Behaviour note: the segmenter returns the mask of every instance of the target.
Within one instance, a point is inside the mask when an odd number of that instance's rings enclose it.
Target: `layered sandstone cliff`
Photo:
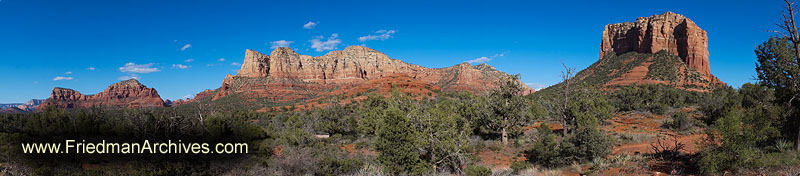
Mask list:
[[[127,80],[112,84],[102,92],[92,95],[84,95],[77,91],[70,89],[57,87],[53,89],[50,98],[46,99],[39,107],[40,110],[44,107],[52,105],[63,108],[83,108],[96,106],[100,107],[117,108],[121,107],[126,108],[151,107],[161,107],[166,106],[155,89],[146,87],[135,79]]]
[[[611,51],[620,54],[632,51],[643,53],[655,53],[661,50],[665,50],[680,57],[688,66],[705,75],[710,75],[709,61],[708,42],[707,32],[703,30],[690,19],[682,15],[671,12],[647,17],[640,17],[634,22],[629,22],[606,25],[602,37],[600,56],[601,58]]]
[[[264,77],[290,79],[299,79],[307,82],[322,83],[348,83],[359,82],[370,79],[374,79],[397,73],[418,73],[422,71],[427,71],[426,68],[416,65],[406,63],[399,60],[392,59],[380,52],[366,47],[358,46],[351,46],[342,51],[332,51],[322,56],[316,57],[305,55],[301,55],[289,48],[283,47],[274,49],[268,56],[249,49],[246,51],[245,60],[241,68],[236,76],[249,77]]]
[[[606,25],[603,32],[600,50],[600,59],[574,76],[571,81],[581,84],[600,87],[606,90],[616,90],[622,87],[651,84],[659,84],[684,90],[702,92],[709,92],[725,84],[713,75],[710,71],[707,33],[685,16],[669,12],[661,14],[638,18],[635,22],[629,22]],[[542,91],[551,91],[563,88],[564,84],[560,83],[547,88]]]
[[[301,55],[289,48],[276,48],[268,56],[252,50],[246,50],[243,65],[236,75],[228,75],[214,96],[214,100],[238,93],[249,99],[265,98],[278,102],[288,102],[315,97],[330,91],[356,87],[369,81],[394,76],[409,77],[417,82],[421,82],[440,87],[444,90],[484,92],[496,87],[498,81],[510,78],[508,74],[498,71],[492,67],[485,64],[475,66],[465,63],[445,68],[428,68],[394,59],[378,51],[362,46],[350,46],[341,51],[333,51],[321,56],[314,57],[306,55]],[[525,93],[532,93],[533,89],[528,88],[520,81],[519,84],[527,88]]]
[[[634,22],[629,22],[606,25],[603,31],[600,52],[600,56],[601,60],[612,52],[619,55],[629,52],[645,53],[654,54],[662,50],[677,56],[690,68],[694,71],[698,72],[702,78],[712,84],[718,85],[723,84],[720,80],[710,73],[710,69],[707,32],[703,30],[690,19],[682,15],[671,12],[667,12],[659,15],[653,15],[649,17],[640,17]],[[622,80],[617,82],[630,82],[639,79],[632,79],[630,80]]]

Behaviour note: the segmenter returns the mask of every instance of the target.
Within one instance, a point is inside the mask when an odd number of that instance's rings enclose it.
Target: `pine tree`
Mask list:
[[[391,174],[400,174],[405,173],[413,175],[417,175],[424,174],[429,167],[421,159],[416,147],[418,135],[412,126],[409,120],[402,111],[395,107],[390,107],[384,111],[384,115],[383,124],[378,131],[378,139],[376,145],[376,149],[380,152],[378,158],[379,162],[384,166],[385,171]]]
[[[528,106],[529,106],[529,101],[521,95],[523,91],[522,85],[518,84],[519,75],[515,75],[501,83],[499,88],[494,91],[490,94],[490,98],[491,108],[493,113],[483,123],[487,128],[495,131],[499,131],[502,141],[504,145],[508,143],[509,133],[517,132],[520,128],[529,123],[532,119]]]

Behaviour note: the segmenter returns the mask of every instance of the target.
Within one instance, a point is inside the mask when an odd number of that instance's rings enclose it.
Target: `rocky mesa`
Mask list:
[[[606,25],[602,35],[600,54],[601,59],[611,52],[622,54],[627,52],[650,53],[654,53],[664,50],[678,57],[691,68],[700,73],[706,79],[716,84],[721,83],[717,78],[710,73],[710,69],[707,32],[703,30],[690,19],[682,15],[671,12],[667,12],[659,15],[653,15],[649,17],[639,17],[633,22],[626,22]]]
[[[626,22],[606,25],[602,34],[600,48],[600,59],[590,66],[576,74],[573,79],[593,86],[597,86],[609,90],[614,90],[619,87],[624,86],[647,84],[660,84],[691,91],[706,92],[724,84],[710,72],[707,32],[703,30],[690,19],[682,15],[670,12],[646,17],[640,17],[634,22]],[[560,87],[559,83],[551,87]]]
[[[92,95],[84,95],[77,91],[70,89],[57,87],[53,89],[50,97],[40,104],[38,109],[53,105],[62,108],[84,108],[96,106],[107,108],[128,108],[151,107],[161,107],[165,106],[164,102],[154,88],[149,88],[139,82],[135,79],[129,79],[111,85],[102,92]]]
[[[463,91],[484,92],[495,88],[499,80],[507,79],[511,76],[486,64],[474,65],[465,63],[445,68],[428,68],[394,59],[376,50],[361,46],[351,46],[339,51],[333,51],[321,56],[314,57],[306,55],[301,55],[289,48],[284,47],[275,49],[268,55],[252,50],[246,50],[243,65],[236,75],[227,75],[218,91],[214,90],[213,101],[236,93],[241,98],[253,100],[265,98],[273,102],[285,103],[314,98],[328,92],[357,87],[370,81],[395,76],[408,77],[416,82],[420,82],[440,87],[444,91]],[[207,97],[210,92],[203,92],[195,97]],[[518,82],[526,88],[526,94],[535,91]],[[395,79],[381,79],[385,80],[397,80]]]

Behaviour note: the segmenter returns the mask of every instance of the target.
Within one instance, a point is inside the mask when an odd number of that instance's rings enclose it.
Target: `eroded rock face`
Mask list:
[[[269,77],[274,78],[297,79],[309,82],[320,83],[350,83],[359,82],[369,79],[374,79],[397,73],[415,73],[423,70],[424,68],[420,66],[406,63],[399,60],[392,59],[384,54],[369,48],[358,46],[351,46],[342,51],[332,51],[322,56],[316,57],[305,55],[301,55],[289,48],[285,47],[277,48],[271,52],[269,56],[250,50],[246,51],[245,61],[237,76],[250,77]]]
[[[246,49],[245,59],[242,65],[242,68],[238,71],[237,75],[247,77],[266,77],[269,71],[269,65],[264,65],[269,63],[269,56],[260,53],[249,49]]]
[[[356,87],[369,81],[401,74],[422,82],[442,87],[443,90],[468,91],[484,92],[496,87],[497,80],[508,79],[509,75],[484,64],[473,66],[467,63],[460,64],[452,67],[432,69],[390,58],[383,53],[363,46],[350,46],[341,51],[332,51],[322,56],[314,57],[306,55],[301,55],[289,48],[284,47],[274,49],[268,56],[248,49],[245,54],[245,61],[237,75],[228,75],[213,99],[218,99],[234,93],[243,93],[244,97],[257,98],[266,98],[280,102],[293,101],[311,97],[330,90]],[[528,88],[524,93],[532,93],[533,89]],[[527,88],[523,83],[519,83]]]
[[[602,37],[599,60],[585,69],[577,73],[573,79],[578,82],[600,87],[607,90],[618,90],[622,87],[640,85],[660,84],[684,90],[700,92],[708,92],[726,84],[710,73],[709,64],[708,40],[706,31],[702,30],[691,20],[681,15],[669,12],[663,14],[639,18],[634,22],[629,22],[606,25]],[[557,90],[563,88],[563,84],[558,84],[546,89],[550,90]]]
[[[665,50],[680,57],[690,67],[707,76],[712,77],[710,73],[709,64],[708,39],[707,32],[701,29],[691,20],[682,15],[671,12],[666,12],[664,14],[638,18],[635,22],[629,22],[606,25],[602,36],[600,55],[602,59],[608,52],[614,52],[618,54],[622,54],[626,52],[635,51],[641,53],[655,53],[661,50]]]
[[[52,90],[51,97],[47,99],[40,105],[38,109],[51,105],[63,108],[83,108],[95,106],[106,107],[122,107],[126,108],[149,107],[161,107],[166,106],[155,89],[146,87],[133,78],[128,80],[112,84],[102,92],[92,95],[84,95],[77,91],[70,89],[57,87]]]

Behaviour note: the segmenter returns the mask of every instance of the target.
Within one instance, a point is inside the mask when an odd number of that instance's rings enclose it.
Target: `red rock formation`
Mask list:
[[[324,92],[336,89],[352,88],[366,83],[370,80],[374,80],[390,76],[401,74],[431,85],[440,86],[443,90],[484,92],[496,87],[496,82],[503,79],[508,79],[508,74],[498,71],[492,67],[485,64],[474,66],[467,63],[460,64],[452,67],[432,69],[390,58],[385,54],[363,46],[350,46],[341,51],[333,51],[321,56],[316,57],[301,55],[286,47],[274,49],[268,56],[248,49],[245,54],[245,60],[237,75],[227,75],[219,90],[214,96],[214,100],[236,93],[240,93],[250,98],[266,98],[280,102],[292,101],[309,98]],[[532,93],[533,89],[528,88],[525,93]],[[518,82],[526,88],[523,83]]]
[[[655,53],[661,50],[665,50],[673,54],[678,56],[690,67],[701,73],[705,78],[716,84],[721,84],[722,82],[710,73],[709,62],[708,41],[707,32],[701,29],[691,20],[682,15],[671,12],[666,12],[664,14],[638,18],[635,22],[629,22],[606,25],[602,36],[600,55],[601,60],[608,52],[614,52],[620,54],[632,51],[643,53]]]
[[[51,97],[47,99],[40,105],[38,109],[42,109],[47,106],[54,105],[63,108],[83,108],[95,106],[108,107],[123,107],[127,108],[148,107],[161,107],[165,106],[163,101],[155,89],[146,87],[134,79],[128,80],[112,84],[102,92],[92,95],[84,95],[77,91],[70,89],[57,87],[52,90]]]
[[[266,77],[269,71],[269,65],[264,65],[269,63],[269,56],[260,53],[247,48],[244,61],[241,69],[239,70],[237,75],[245,77]]]

